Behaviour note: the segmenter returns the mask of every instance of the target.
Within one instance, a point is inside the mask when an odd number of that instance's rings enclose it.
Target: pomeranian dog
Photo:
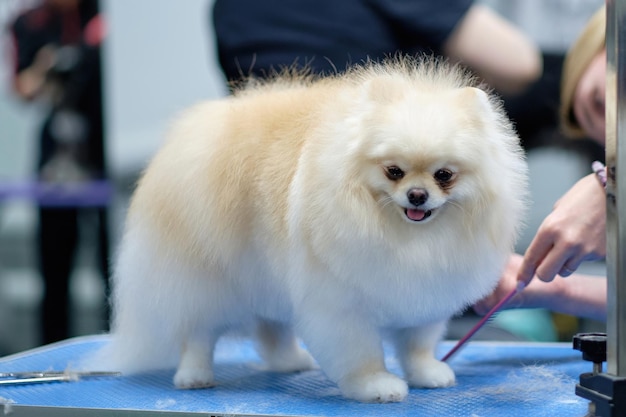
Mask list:
[[[112,335],[103,357],[119,371],[134,372],[178,364],[173,383],[181,389],[214,386],[212,355],[217,340],[224,332],[239,328],[254,329],[260,355],[272,371],[302,371],[318,365],[348,398],[366,402],[399,402],[407,396],[408,387],[445,387],[455,384],[454,370],[433,355],[451,317],[492,291],[516,238],[527,195],[527,169],[519,140],[498,99],[480,87],[476,79],[459,67],[435,59],[398,57],[380,64],[368,63],[341,75],[323,78],[295,74],[279,76],[270,82],[253,81],[229,98],[202,103],[186,111],[173,125],[166,143],[147,167],[132,198],[124,234],[114,267]],[[384,365],[383,335],[394,342],[404,378],[389,372]]]

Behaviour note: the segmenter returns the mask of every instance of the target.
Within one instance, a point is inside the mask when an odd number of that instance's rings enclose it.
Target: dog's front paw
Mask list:
[[[215,386],[215,384],[212,371],[208,369],[196,368],[179,368],[174,377],[174,383],[177,388],[182,389],[194,389],[209,388]]]
[[[340,383],[339,386],[344,396],[353,399],[363,402],[377,402],[381,403],[394,402],[398,402],[404,400],[408,393],[408,386],[406,382],[400,378],[388,372],[376,372],[376,373],[354,376],[347,378]]]
[[[414,387],[429,388],[439,388],[451,386],[455,384],[455,376],[454,372],[446,363],[433,359],[426,362],[421,362],[419,366],[415,366],[407,377],[410,385]]]

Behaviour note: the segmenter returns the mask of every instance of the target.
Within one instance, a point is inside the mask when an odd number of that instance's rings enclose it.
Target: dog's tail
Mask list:
[[[110,339],[103,348],[83,359],[81,368],[95,370],[119,371],[127,374],[174,367],[180,352],[183,335],[181,324],[185,322],[184,317],[185,294],[175,287],[177,275],[181,273],[164,257],[155,256],[153,241],[142,239],[138,231],[134,230],[126,233],[121,243],[114,267],[111,302],[112,308],[112,318]]]

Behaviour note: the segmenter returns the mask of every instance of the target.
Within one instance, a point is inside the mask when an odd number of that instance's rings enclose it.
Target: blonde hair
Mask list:
[[[561,129],[566,136],[575,139],[582,138],[587,136],[585,132],[579,124],[573,113],[573,105],[574,95],[578,84],[583,74],[593,58],[605,48],[606,18],[606,11],[604,5],[594,14],[585,27],[576,41],[569,50],[566,56],[563,69],[561,84],[561,93],[559,114]]]

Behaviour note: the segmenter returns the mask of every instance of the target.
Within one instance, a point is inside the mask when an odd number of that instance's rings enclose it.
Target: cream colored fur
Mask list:
[[[172,358],[180,357],[174,383],[181,388],[213,386],[212,353],[216,340],[228,329],[256,326],[260,353],[272,369],[282,371],[305,370],[315,366],[311,355],[299,347],[295,334],[301,338],[323,371],[339,386],[345,396],[362,401],[400,401],[408,394],[408,387],[444,387],[456,383],[452,368],[434,358],[434,349],[444,333],[448,318],[492,291],[516,236],[526,197],[526,167],[516,135],[495,98],[474,86],[476,81],[459,69],[437,61],[399,58],[381,65],[368,65],[341,76],[320,80],[288,75],[269,83],[259,83],[226,99],[199,104],[183,114],[170,131],[168,140],[149,165],[135,191],[115,266],[112,341],[101,355],[109,366],[127,372],[170,366]],[[380,332],[388,333],[396,343],[404,379],[385,370]],[[411,190],[427,191],[428,197],[419,210],[433,213],[423,221],[411,221],[404,210],[417,208],[408,199]],[[444,186],[434,178],[442,167],[454,175]],[[389,180],[386,170],[393,166],[405,173],[401,179]]]

